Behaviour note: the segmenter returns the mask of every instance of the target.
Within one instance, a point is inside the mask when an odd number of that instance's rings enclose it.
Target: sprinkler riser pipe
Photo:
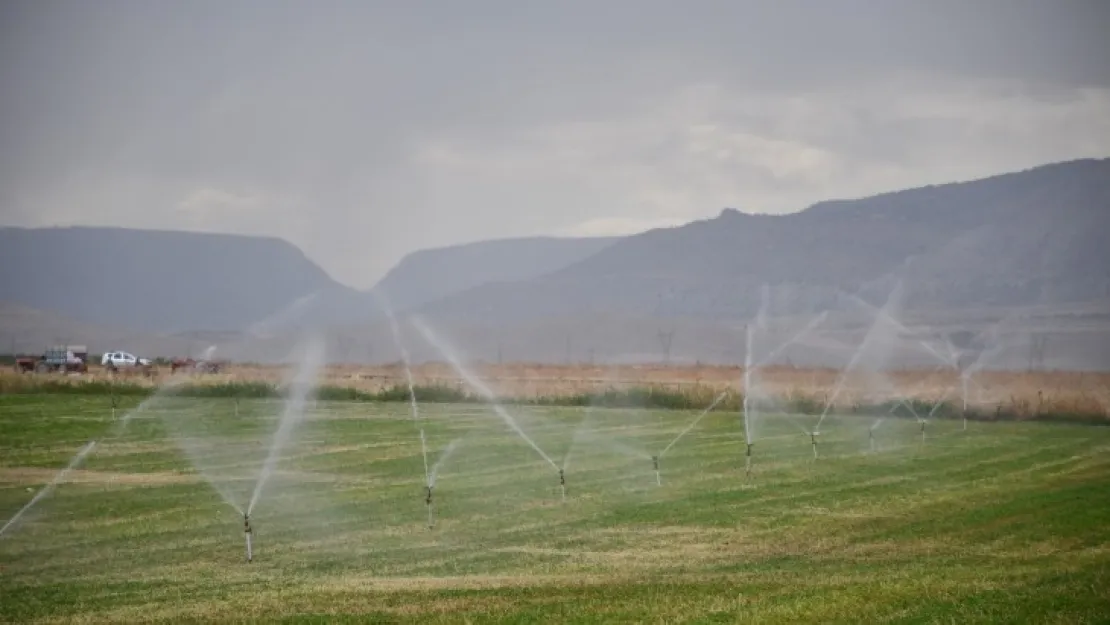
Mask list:
[[[427,508],[428,520],[427,524],[429,529],[433,529],[434,525],[433,496],[433,487],[429,485],[425,487],[426,494],[425,503]]]
[[[244,530],[246,549],[246,553],[247,563],[251,563],[253,559],[252,548],[252,528],[251,528],[248,515],[244,513]]]

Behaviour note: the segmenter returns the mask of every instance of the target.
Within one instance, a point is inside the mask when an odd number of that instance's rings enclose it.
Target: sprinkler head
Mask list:
[[[564,471],[563,469],[559,469],[559,474],[560,484],[564,486],[565,486],[565,476]]]
[[[252,528],[251,528],[248,515],[244,513],[244,532],[250,534],[248,533],[252,533]]]
[[[654,470],[658,471],[659,469],[659,457],[657,456],[653,456],[651,457],[653,464]]]
[[[430,486],[426,486],[426,497],[425,501],[427,505],[431,505],[432,501],[432,487]]]
[[[752,443],[747,443],[746,446],[746,455],[747,457],[751,457],[752,453]]]

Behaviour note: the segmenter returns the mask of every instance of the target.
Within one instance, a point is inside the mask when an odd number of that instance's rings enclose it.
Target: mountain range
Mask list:
[[[327,326],[334,336],[370,337],[383,331],[379,294],[402,316],[414,314],[484,341],[480,350],[488,358],[508,350],[514,358],[560,359],[585,356],[587,347],[567,348],[568,336],[591,334],[589,354],[658,348],[667,328],[705,328],[705,345],[691,344],[682,350],[695,359],[721,346],[711,327],[728,334],[768,307],[767,287],[771,287],[773,315],[812,315],[818,311],[852,309],[847,293],[878,307],[898,285],[901,314],[926,318],[969,319],[989,308],[998,317],[1026,308],[1078,308],[1096,314],[1110,297],[1110,159],[1088,159],[1054,164],[973,181],[917,188],[860,199],[822,202],[792,215],[761,215],[725,208],[714,218],[618,238],[523,238],[473,243],[410,253],[371,290],[359,291],[338,283],[293,245],[280,239],[232,235],[84,227],[0,229],[0,299],[11,314],[0,316],[0,335],[17,335],[6,319],[20,318],[19,336],[28,337],[29,310],[42,311],[56,337],[65,317],[87,334],[104,327],[165,339],[236,341],[271,338],[308,326]],[[356,349],[350,339],[335,344],[373,359],[396,355],[384,334]],[[642,327],[648,338],[606,347],[605,342],[630,327]]]

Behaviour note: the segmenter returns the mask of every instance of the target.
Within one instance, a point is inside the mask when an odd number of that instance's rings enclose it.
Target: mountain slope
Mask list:
[[[789,285],[797,296],[792,308],[801,313],[834,305],[838,293],[870,288],[880,294],[899,276],[905,281],[910,307],[963,308],[987,304],[1020,305],[1102,298],[1110,289],[1110,249],[1103,243],[1110,230],[1110,159],[1062,163],[970,182],[927,187],[854,200],[823,202],[801,212],[784,216],[750,215],[727,209],[716,218],[628,237],[578,263],[532,280],[481,286],[423,308],[424,315],[505,323],[531,318],[591,312],[745,318],[755,314],[762,285]]]
[[[157,332],[204,329],[240,330],[273,315],[314,292],[320,300],[359,301],[358,293],[335,282],[297,248],[281,239],[217,234],[81,227],[33,229],[0,227],[0,291],[4,300],[39,309],[54,311],[81,322]]]
[[[385,295],[396,310],[402,311],[444,298],[487,283],[525,280],[558,270],[582,260],[610,246],[619,239],[606,237],[586,238],[529,237],[488,241],[419,251],[408,255],[371,290]]]

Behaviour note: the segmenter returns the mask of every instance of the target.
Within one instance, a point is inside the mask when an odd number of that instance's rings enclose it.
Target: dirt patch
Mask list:
[[[171,472],[127,473],[98,471],[77,469],[69,472],[64,480],[68,483],[97,484],[156,485],[194,483],[199,481],[200,477],[192,474]],[[34,486],[49,482],[57,476],[58,470],[54,469],[23,467],[0,468],[0,483]]]

